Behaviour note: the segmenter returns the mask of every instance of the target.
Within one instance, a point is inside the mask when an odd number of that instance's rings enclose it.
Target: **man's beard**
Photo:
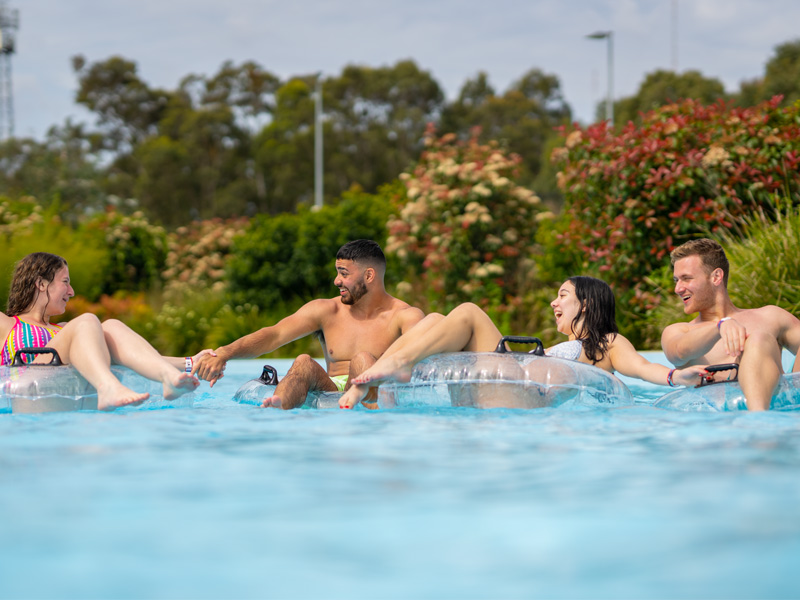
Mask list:
[[[359,282],[354,285],[353,289],[345,288],[349,295],[341,297],[343,304],[349,305],[353,305],[364,296],[367,292],[367,288],[364,282]]]

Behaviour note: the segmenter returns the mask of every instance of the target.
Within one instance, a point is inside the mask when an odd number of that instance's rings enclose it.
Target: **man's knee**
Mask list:
[[[300,354],[295,360],[287,372],[287,376],[292,373],[296,374],[301,373],[309,373],[317,369],[321,369],[321,368],[314,358],[307,354]]]
[[[371,353],[364,351],[365,352],[360,352],[353,356],[350,362],[349,375],[351,378],[359,375],[374,364],[378,359]]]
[[[768,333],[760,331],[756,331],[748,335],[744,347],[744,352],[749,355],[760,354],[762,358],[774,357],[780,357],[780,346],[774,336]]]

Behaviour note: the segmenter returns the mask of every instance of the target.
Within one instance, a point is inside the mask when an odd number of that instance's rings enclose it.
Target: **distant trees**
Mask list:
[[[658,70],[647,75],[641,84],[636,95],[614,102],[614,114],[616,124],[623,126],[630,121],[641,123],[641,115],[659,107],[685,99],[697,100],[704,104],[712,104],[718,100],[727,98],[723,83],[717,79],[704,77],[699,71],[693,70],[678,74],[672,71]],[[603,120],[605,113],[605,103],[599,103],[597,115],[597,121]]]
[[[379,68],[350,64],[337,75],[306,74],[283,79],[252,61],[222,64],[218,72],[208,76],[189,74],[172,90],[148,85],[133,61],[117,56],[92,63],[77,55],[72,61],[78,84],[75,101],[96,115],[93,125],[67,123],[52,127],[44,140],[12,139],[0,143],[0,193],[11,198],[33,196],[45,208],[56,205],[64,218],[72,221],[111,207],[123,211],[143,210],[150,220],[172,228],[195,219],[289,213],[312,203],[314,184],[314,119],[315,91],[320,85],[323,105],[325,204],[336,203],[347,189],[372,194],[420,159],[426,125],[433,122],[440,135],[451,133],[465,141],[477,133],[479,143],[498,142],[500,147],[521,157],[517,183],[535,188],[546,204],[557,208],[562,201],[548,153],[560,143],[557,129],[573,119],[557,76],[533,67],[502,92],[496,91],[482,71],[464,83],[456,99],[448,102],[434,77],[409,59]],[[615,102],[616,123],[620,127],[651,109],[689,97],[707,105],[728,96],[719,80],[691,71],[681,74],[658,70],[646,77],[635,95]],[[761,79],[745,82],[733,100],[740,105],[753,105],[776,94],[784,95],[784,106],[800,98],[800,44],[799,40],[778,46]]]
[[[615,123],[620,127],[631,121],[637,124],[641,123],[641,115],[651,110],[686,99],[696,100],[708,105],[719,100],[731,101],[738,106],[744,107],[753,106],[779,95],[783,96],[781,106],[789,106],[800,98],[800,39],[777,45],[774,54],[767,63],[764,76],[742,82],[738,93],[727,93],[721,81],[715,78],[709,78],[694,70],[680,73],[664,70],[657,70],[647,75],[635,95],[617,100],[614,104]],[[601,122],[605,115],[605,102],[599,102],[596,111],[596,119]]]

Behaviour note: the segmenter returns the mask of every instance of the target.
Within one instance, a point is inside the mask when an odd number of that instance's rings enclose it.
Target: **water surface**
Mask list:
[[[652,408],[649,403],[668,388],[630,383],[639,401],[635,407],[586,411],[428,408],[370,411],[310,410],[282,411],[237,404],[230,399],[240,384],[259,373],[263,361],[234,361],[218,387],[204,390],[193,408],[0,416],[0,598],[798,598],[800,587],[796,572],[800,548],[800,412],[682,414]],[[285,373],[288,361],[268,361]]]

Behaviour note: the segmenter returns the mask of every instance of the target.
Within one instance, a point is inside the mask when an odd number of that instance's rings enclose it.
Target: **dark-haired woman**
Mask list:
[[[568,341],[549,348],[546,354],[594,365],[609,372],[617,371],[624,375],[663,385],[689,385],[697,382],[706,367],[696,366],[678,370],[650,362],[637,352],[631,343],[618,332],[615,317],[615,299],[610,287],[603,281],[591,277],[578,276],[570,278],[562,284],[555,299],[551,303],[559,332],[568,336]],[[466,303],[457,307],[446,316],[434,313],[428,316],[395,342],[375,364],[354,380],[354,384],[340,399],[340,408],[351,408],[366,395],[368,388],[386,380],[409,381],[414,364],[437,353],[462,351],[491,352],[496,348],[502,336],[490,317],[474,304]]]
[[[163,384],[164,399],[172,399],[196,388],[200,380],[184,371],[190,361],[183,358],[163,357],[143,338],[120,321],[110,320],[101,323],[94,314],[84,314],[64,324],[51,324],[51,318],[64,313],[69,299],[74,295],[66,260],[54,254],[38,252],[24,257],[15,266],[5,313],[0,312],[0,340],[4,341],[0,354],[0,365],[10,365],[16,353],[23,347],[50,347],[57,351],[62,361],[73,366],[98,391],[98,409],[107,409],[139,403],[148,398],[148,394],[136,392],[124,386],[110,370],[111,362],[128,367],[145,377]]]

